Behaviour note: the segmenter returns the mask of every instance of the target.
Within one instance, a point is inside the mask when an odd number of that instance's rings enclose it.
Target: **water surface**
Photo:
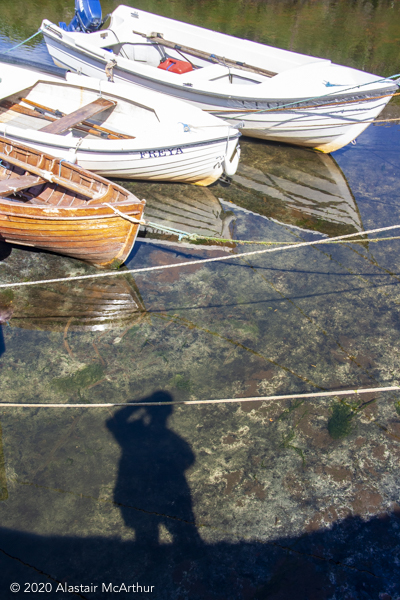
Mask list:
[[[55,598],[102,598],[101,582],[154,585],[156,598],[394,598],[398,597],[400,406],[398,393],[372,393],[367,395],[232,404],[60,409],[0,408],[0,501],[2,572],[0,583],[6,594],[11,582],[51,582]],[[226,255],[228,260],[154,272],[1,291],[0,377],[3,402],[90,403],[234,398],[399,385],[399,231],[362,236],[361,243],[317,246],[240,258],[236,254],[261,248],[255,244],[240,245],[235,240],[280,242],[313,241],[400,223],[399,184],[399,124],[391,120],[371,126],[352,144],[330,156],[287,146],[242,139],[242,159],[234,181],[201,188],[177,184],[123,183],[147,202],[147,216],[214,239],[196,246],[150,231],[139,239],[126,265],[130,269]],[[386,75],[400,71],[396,34],[400,22],[398,2],[204,2],[196,4],[176,1],[139,3],[135,6],[162,14]],[[96,270],[71,259],[1,244],[0,282],[14,282],[92,273]],[[3,2],[1,49],[7,49],[35,32],[43,17],[63,21],[72,17],[72,2],[32,2],[27,16],[25,2]],[[18,55],[52,63],[38,37]],[[100,585],[97,590],[54,592],[58,583]],[[390,102],[384,117],[399,117],[395,102]],[[103,2],[104,14],[118,3]]]

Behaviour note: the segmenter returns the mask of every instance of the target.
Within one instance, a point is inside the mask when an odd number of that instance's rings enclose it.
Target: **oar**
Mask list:
[[[234,67],[246,71],[270,77],[277,75],[277,73],[264,69],[246,64],[246,63],[229,59],[213,54],[208,53],[197,49],[175,43],[164,39],[162,33],[153,33],[149,35],[133,30],[132,31],[133,33],[146,38],[155,43],[175,50],[179,52],[183,52],[199,58],[207,60],[215,63],[219,63],[227,66],[228,67]]]

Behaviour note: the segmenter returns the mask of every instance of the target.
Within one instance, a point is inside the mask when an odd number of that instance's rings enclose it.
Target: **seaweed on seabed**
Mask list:
[[[356,410],[351,406],[341,401],[335,404],[331,409],[332,413],[328,421],[328,431],[330,436],[334,439],[340,439],[349,435],[353,429],[352,420],[356,412]]]
[[[3,449],[2,438],[2,434],[1,423],[0,426],[0,501],[4,501],[8,499],[7,481],[6,477],[5,464]]]
[[[190,392],[192,388],[192,385],[189,379],[185,378],[182,374],[177,374],[172,377],[172,378],[169,383],[171,386],[179,390]]]
[[[300,457],[302,460],[302,465],[304,469],[306,465],[306,461],[302,449],[297,446],[295,446],[291,443],[292,441],[295,437],[295,430],[293,429],[289,431],[289,432],[286,436],[282,433],[282,441],[280,445],[281,448],[289,449],[289,448],[294,450]]]
[[[396,412],[400,417],[400,401],[396,401],[394,404]]]
[[[4,304],[6,305],[10,303],[14,300],[14,292],[10,289],[6,289],[0,292],[0,304]]]
[[[70,376],[53,379],[52,384],[57,390],[68,393],[81,390],[98,381],[104,376],[104,370],[101,364],[95,363],[87,366]]]

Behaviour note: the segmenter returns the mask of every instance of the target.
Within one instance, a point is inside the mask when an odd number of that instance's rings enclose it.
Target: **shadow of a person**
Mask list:
[[[183,547],[202,543],[195,524],[190,490],[184,472],[195,462],[195,457],[188,443],[170,429],[167,421],[173,410],[172,406],[157,406],[151,407],[140,407],[130,406],[122,409],[107,421],[107,425],[122,449],[117,482],[114,492],[114,500],[120,507],[125,524],[135,530],[135,543],[149,548],[160,545],[160,525],[164,526],[171,537],[174,544]],[[168,402],[173,399],[169,393],[159,391],[142,401],[149,402]]]

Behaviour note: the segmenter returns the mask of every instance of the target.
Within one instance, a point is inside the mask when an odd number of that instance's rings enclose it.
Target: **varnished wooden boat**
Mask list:
[[[31,148],[0,137],[0,240],[50,251],[76,258],[100,267],[116,267],[123,263],[134,245],[145,204],[126,189],[84,169]]]

